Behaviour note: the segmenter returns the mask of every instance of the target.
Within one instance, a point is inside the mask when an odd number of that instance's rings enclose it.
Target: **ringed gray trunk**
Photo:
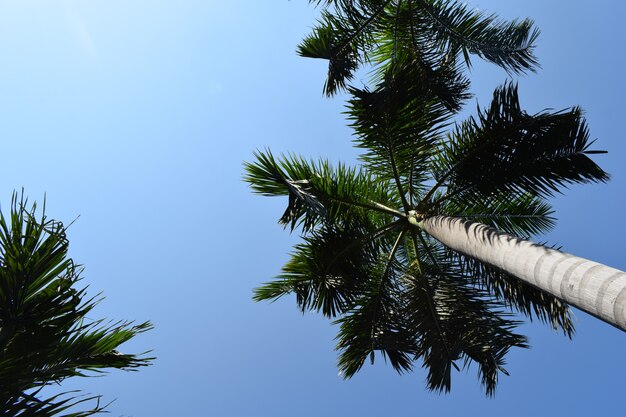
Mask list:
[[[522,280],[548,293],[621,329],[626,331],[626,273],[622,271],[579,257],[518,238],[485,225],[458,218],[442,216],[434,216],[417,223],[421,228],[433,237],[452,249],[501,269]]]

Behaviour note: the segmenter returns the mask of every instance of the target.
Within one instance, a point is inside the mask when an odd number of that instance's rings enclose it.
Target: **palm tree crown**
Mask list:
[[[469,218],[523,238],[548,231],[554,224],[551,207],[546,198],[571,183],[606,181],[609,176],[589,158],[591,140],[580,108],[530,115],[520,108],[517,87],[512,82],[497,88],[488,107],[449,130],[450,121],[467,95],[468,84],[456,62],[462,58],[469,63],[469,54],[476,54],[515,73],[535,66],[531,48],[537,34],[529,21],[507,23],[475,13],[452,1],[363,1],[339,0],[322,2],[327,8],[319,25],[299,49],[302,55],[328,58],[330,62],[326,93],[345,87],[349,93],[348,115],[355,133],[355,145],[362,150],[359,167],[308,160],[292,155],[277,158],[268,150],[257,152],[255,162],[247,163],[245,179],[259,195],[288,196],[288,205],[279,222],[292,229],[300,228],[303,241],[297,244],[278,278],[255,290],[255,300],[271,300],[293,292],[300,309],[319,311],[338,325],[339,370],[349,379],[378,351],[399,372],[409,371],[418,360],[428,369],[427,386],[436,391],[449,391],[452,371],[476,362],[486,393],[492,395],[510,347],[527,347],[525,336],[515,333],[515,312],[541,320],[571,336],[574,330],[567,304],[481,261],[450,250],[418,227],[420,220],[438,215]],[[358,88],[345,84],[359,65],[366,62],[374,64],[374,87]]]
[[[81,396],[72,391],[47,397],[45,387],[59,384],[69,377],[94,375],[109,369],[129,370],[148,365],[153,358],[142,355],[120,353],[117,349],[120,345],[153,326],[148,322],[134,325],[130,322],[107,322],[86,318],[98,302],[95,298],[86,299],[85,289],[76,289],[81,270],[68,256],[68,242],[65,228],[62,223],[36,215],[36,205],[28,209],[25,201],[14,197],[9,216],[0,213],[0,407],[2,415],[46,417],[75,409],[80,403],[93,403],[92,407],[85,411],[74,411],[70,416],[85,416],[103,412],[104,404],[100,404],[100,396]]]

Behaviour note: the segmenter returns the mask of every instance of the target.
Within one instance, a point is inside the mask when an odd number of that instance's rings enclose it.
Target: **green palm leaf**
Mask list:
[[[457,51],[462,53],[468,66],[470,65],[470,54],[475,54],[486,60],[496,64],[510,72],[521,73],[533,69],[538,65],[533,53],[534,44],[539,34],[538,30],[533,28],[533,22],[528,19],[520,21],[514,20],[510,22],[501,21],[494,15],[487,15],[476,10],[472,10],[465,4],[452,0],[416,0],[418,7],[414,9],[420,14],[428,25],[424,30],[435,35],[434,41],[441,51]]]
[[[527,347],[526,340],[523,336],[513,333],[513,329],[520,323],[503,311],[506,307],[473,282],[456,264],[447,251],[439,242],[421,237],[415,244],[423,255],[418,267],[409,271],[410,279],[407,286],[408,306],[406,313],[411,319],[421,345],[418,355],[428,370],[427,386],[433,391],[449,391],[451,386],[451,370],[458,367],[455,362],[461,360],[465,366],[473,361],[479,365],[479,375],[488,395],[493,395],[499,372],[507,373],[504,367],[504,355],[513,347]]]
[[[392,365],[400,373],[411,370],[413,358],[417,351],[417,345],[415,339],[404,323],[401,298],[402,287],[399,277],[399,270],[402,266],[397,262],[396,255],[404,233],[400,233],[395,238],[393,245],[380,252],[377,262],[370,266],[368,273],[364,278],[362,294],[355,301],[352,309],[335,322],[340,325],[337,347],[340,352],[339,365],[342,375],[346,378],[350,378],[361,368],[368,356],[374,362],[376,351],[380,352]]]
[[[322,18],[311,34],[305,38],[298,48],[298,54],[304,57],[325,59],[329,60],[328,74],[324,86],[324,91],[326,95],[330,96],[345,88],[360,64],[360,58],[356,51],[358,47],[355,45],[356,40],[349,29],[342,20],[328,13],[323,13]]]
[[[606,182],[609,177],[587,154],[602,152],[588,149],[593,142],[589,140],[588,128],[579,108],[553,113],[546,112],[531,116],[521,110],[516,85],[508,84],[494,91],[492,103],[488,109],[480,113],[478,121],[472,118],[463,123],[454,131],[449,140],[442,148],[435,163],[435,175],[439,184],[445,184],[448,189],[447,197],[462,192],[488,197],[495,193],[510,192],[514,193],[525,192],[535,195],[550,196],[568,183]]]
[[[444,202],[439,209],[439,213],[455,217],[459,217],[483,223],[516,236],[526,238],[548,232],[553,228],[556,220],[552,217],[553,211],[550,204],[543,199],[528,193],[513,193],[505,192],[486,197],[468,190],[467,192],[458,194]]]
[[[560,330],[571,339],[574,333],[574,326],[568,305],[562,301],[532,286],[527,284],[504,272],[474,259],[458,254],[450,254],[451,258],[457,258],[461,272],[473,281],[475,285],[486,290],[497,300],[503,303],[506,307],[513,308],[527,317],[532,321],[534,317],[549,325],[556,330]]]
[[[297,245],[289,261],[283,268],[283,272],[277,281],[270,282],[255,290],[255,300],[273,300],[290,293],[295,293],[297,302],[302,311],[309,310],[321,311],[325,316],[334,317],[350,309],[363,290],[363,282],[373,264],[377,261],[385,235],[391,232],[398,226],[396,222],[380,226],[381,219],[355,218],[344,224],[338,225],[325,225],[306,236],[303,243]]]
[[[368,209],[394,216],[400,213],[395,208],[399,203],[392,198],[388,191],[388,184],[375,180],[373,176],[366,171],[348,167],[342,164],[334,168],[326,161],[310,162],[298,157],[292,156],[276,160],[270,151],[256,153],[257,162],[244,164],[247,173],[244,178],[255,192],[269,196],[289,196],[288,208],[279,221],[282,225],[290,225],[292,230],[300,224],[304,232],[309,231],[322,222],[337,219],[346,219]]]

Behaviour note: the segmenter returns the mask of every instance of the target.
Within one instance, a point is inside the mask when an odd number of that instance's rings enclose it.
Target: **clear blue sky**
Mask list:
[[[300,314],[288,298],[270,305],[251,302],[252,289],[278,273],[295,239],[275,223],[286,202],[252,195],[242,180],[242,164],[256,148],[271,147],[275,152],[292,151],[311,157],[353,160],[349,131],[343,118],[341,97],[329,101],[321,95],[326,63],[296,57],[294,48],[313,23],[317,12],[303,0],[258,1],[170,0],[18,0],[0,2],[0,144],[0,204],[7,208],[13,190],[24,187],[31,200],[47,199],[49,216],[68,222],[80,217],[70,228],[71,256],[86,267],[83,281],[93,294],[102,291],[106,296],[93,318],[152,320],[157,328],[125,346],[127,351],[155,350],[156,364],[137,373],[113,372],[105,377],[68,383],[114,400],[110,414],[140,417],[195,416],[564,416],[615,415],[623,410],[626,334],[577,311],[577,334],[572,342],[538,323],[525,327],[533,348],[515,351],[508,357],[511,376],[502,378],[495,400],[483,397],[474,369],[454,375],[451,395],[435,395],[425,390],[422,370],[401,377],[380,362],[346,382],[338,376],[333,339],[337,330],[320,316]],[[555,231],[543,239],[568,251],[625,270],[623,239],[626,179],[624,127],[625,1],[610,0],[594,3],[566,0],[510,2],[473,0],[469,3],[507,18],[532,17],[542,31],[537,52],[543,69],[520,80],[521,101],[528,111],[582,105],[598,147],[610,152],[595,158],[614,177],[609,184],[577,186],[554,200],[559,222]],[[471,75],[477,100],[483,103],[507,74],[477,61]]]

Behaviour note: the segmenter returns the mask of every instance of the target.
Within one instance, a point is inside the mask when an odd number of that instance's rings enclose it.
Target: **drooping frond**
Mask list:
[[[365,285],[360,296],[354,299],[353,308],[337,321],[340,326],[337,346],[340,351],[339,366],[343,375],[348,378],[358,371],[368,358],[373,361],[376,353],[380,353],[400,373],[411,370],[418,359],[428,371],[427,386],[434,391],[449,391],[451,386],[451,372],[453,368],[460,369],[456,363],[460,361],[463,366],[475,361],[479,368],[479,375],[487,393],[492,395],[500,372],[506,373],[504,357],[511,347],[526,347],[525,338],[511,331],[519,323],[501,309],[505,306],[490,298],[489,293],[477,286],[454,263],[449,260],[441,247],[420,245],[420,251],[429,251],[428,256],[424,255],[421,262],[407,269],[407,257],[415,254],[402,247],[403,238],[401,233],[392,245],[388,246],[387,252],[382,252],[378,266],[373,267],[369,276],[362,278]]]
[[[371,268],[376,263],[387,234],[397,228],[397,222],[381,225],[381,219],[373,218],[359,216],[341,224],[333,225],[327,224],[312,232],[304,238],[304,242],[296,245],[290,259],[283,269],[277,280],[267,283],[255,290],[254,300],[273,300],[290,293],[295,293],[297,303],[303,312],[307,310],[321,311],[326,317],[334,317],[350,309],[363,290],[363,286]]]
[[[329,61],[328,72],[324,87],[324,93],[328,96],[332,96],[339,90],[346,88],[346,83],[351,80],[360,63],[360,58],[357,51],[358,47],[356,44],[358,37],[353,36],[350,28],[346,28],[341,19],[335,17],[326,11],[311,34],[306,37],[298,47],[298,54],[304,57],[325,59]]]
[[[397,78],[404,75],[413,80],[411,87],[414,97],[423,96],[422,100],[437,98],[449,112],[453,113],[459,111],[464,101],[470,97],[469,88],[470,83],[463,73],[463,69],[458,60],[453,54],[442,54],[438,51],[433,51],[431,36],[427,32],[415,30],[416,19],[409,2],[398,2],[397,9],[394,13],[388,13],[381,16],[380,27],[376,34],[376,48],[372,50],[368,57],[373,67],[373,73],[372,82],[379,87],[391,75]]]
[[[549,325],[556,330],[560,330],[567,336],[571,338],[574,333],[574,327],[569,306],[562,301],[498,269],[474,259],[456,253],[449,256],[457,260],[461,272],[471,278],[477,286],[486,290],[497,300],[501,302],[506,306],[513,308],[528,317],[531,321],[536,318]]]
[[[418,6],[414,10],[422,16],[422,22],[427,22],[428,26],[419,29],[432,34],[432,41],[440,51],[450,53],[462,53],[468,66],[470,65],[470,54],[474,54],[501,67],[510,72],[521,73],[534,69],[538,64],[533,52],[535,42],[540,32],[533,26],[533,22],[528,19],[520,21],[515,20],[508,22],[500,20],[494,15],[487,15],[483,12],[472,10],[465,4],[454,0],[415,0]]]
[[[3,412],[8,416],[33,417],[48,417],[58,415],[63,412],[71,409],[75,410],[78,406],[82,404],[86,405],[96,403],[89,410],[83,411],[79,411],[63,415],[69,417],[85,417],[97,414],[105,413],[107,404],[100,404],[101,396],[79,395],[77,391],[72,391],[62,394],[55,395],[44,400],[40,400],[36,397],[38,390],[31,394],[23,394],[12,403],[3,408]]]
[[[427,386],[434,391],[449,391],[451,386],[451,371],[456,361],[461,360],[465,366],[474,361],[479,366],[479,375],[488,395],[492,395],[500,372],[506,373],[504,357],[511,347],[527,347],[525,338],[512,332],[519,323],[508,314],[502,311],[503,306],[493,299],[482,289],[473,285],[448,257],[444,248],[438,242],[422,240],[418,250],[422,253],[421,267],[410,271],[407,288],[408,300],[407,315],[410,319],[420,342],[420,349],[417,356],[423,360],[424,366],[428,369]]]
[[[355,71],[363,64],[368,62],[368,51],[376,44],[373,36],[376,31],[377,23],[385,13],[387,6],[391,4],[392,0],[348,1],[334,1],[334,13],[324,10],[321,18],[311,34],[305,38],[298,48],[298,54],[304,57],[325,59],[329,61],[328,75],[324,87],[324,93],[330,97],[347,86],[347,82],[351,80]]]
[[[463,191],[486,197],[505,192],[517,193],[526,192],[535,195],[549,196],[568,184],[607,181],[608,176],[587,154],[600,152],[590,150],[589,132],[581,110],[576,107],[566,111],[529,115],[520,108],[516,85],[508,84],[494,91],[493,100],[489,108],[479,114],[478,120],[471,118],[460,125],[451,135],[448,142],[443,145],[435,163],[436,178],[439,184],[446,184],[449,196]]]
[[[341,326],[337,338],[337,348],[340,352],[338,365],[342,376],[349,379],[360,370],[368,358],[373,364],[376,353],[382,354],[383,359],[388,360],[397,372],[402,373],[410,371],[413,367],[413,363],[418,347],[414,336],[406,327],[402,316],[397,313],[401,308],[396,297],[390,289],[379,286],[375,281],[371,281],[372,287],[370,292],[359,300],[358,306],[336,322]]]
[[[376,352],[380,352],[392,365],[400,373],[411,370],[413,358],[417,352],[417,344],[413,334],[406,326],[401,295],[402,287],[399,277],[399,268],[403,267],[397,262],[396,255],[404,234],[400,233],[395,238],[392,245],[388,246],[386,251],[381,252],[377,263],[371,266],[368,277],[364,282],[362,294],[354,301],[352,309],[346,312],[345,316],[335,322],[340,325],[337,348],[340,352],[339,367],[342,375],[346,378],[352,377],[362,366],[369,357],[373,364]]]

